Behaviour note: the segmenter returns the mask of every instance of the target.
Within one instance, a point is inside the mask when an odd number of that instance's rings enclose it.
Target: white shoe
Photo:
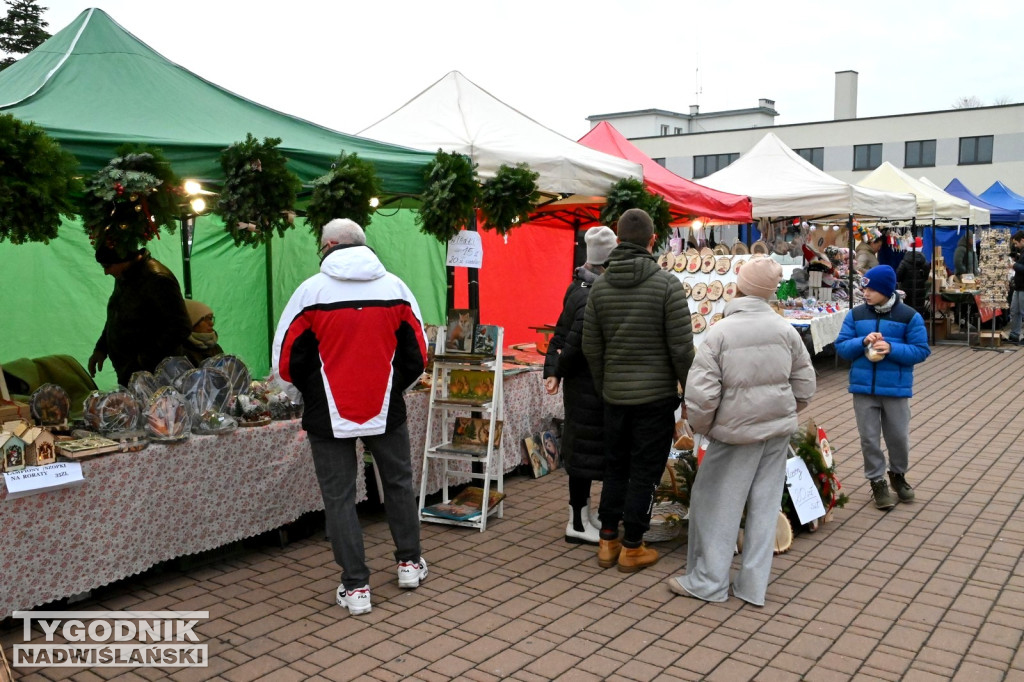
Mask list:
[[[569,520],[566,528],[565,537],[566,542],[577,544],[583,544],[598,545],[600,540],[599,533],[599,528],[594,526],[590,517],[591,513],[588,500],[588,504],[583,509],[581,515],[584,529],[581,531],[577,531],[574,526],[574,514],[571,505],[569,508]]]
[[[343,584],[338,587],[336,594],[336,601],[338,605],[348,609],[349,613],[354,616],[369,613],[372,607],[371,602],[371,595],[369,585],[354,590],[350,592],[346,590]]]
[[[413,562],[403,561],[398,564],[398,583],[400,588],[409,589],[417,588],[422,580],[426,578],[428,574],[427,562],[421,557],[419,562]]]

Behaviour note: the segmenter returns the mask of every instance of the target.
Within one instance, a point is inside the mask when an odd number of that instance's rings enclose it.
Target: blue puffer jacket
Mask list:
[[[839,356],[852,362],[849,377],[849,392],[890,397],[911,397],[913,393],[913,366],[925,360],[930,354],[926,330],[922,317],[912,308],[898,300],[890,311],[884,314],[877,313],[873,307],[865,304],[858,305],[847,315],[835,344]],[[867,335],[876,331],[880,332],[886,342],[891,345],[891,352],[879,362],[872,362],[866,358],[864,340]]]

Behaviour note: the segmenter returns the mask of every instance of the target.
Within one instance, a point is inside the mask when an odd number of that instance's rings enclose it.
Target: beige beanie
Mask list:
[[[204,317],[213,313],[212,309],[207,305],[201,302],[195,301],[190,299],[186,299],[185,304],[193,327]]]
[[[737,284],[741,292],[747,295],[770,300],[774,297],[783,274],[781,265],[771,258],[762,256],[752,258],[742,265],[738,273]]]
[[[587,262],[593,265],[602,265],[608,261],[610,253],[617,245],[617,238],[615,233],[607,226],[591,227],[585,234],[585,239],[587,251]]]

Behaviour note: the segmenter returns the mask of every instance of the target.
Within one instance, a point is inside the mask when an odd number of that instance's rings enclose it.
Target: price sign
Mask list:
[[[825,515],[826,511],[817,488],[804,461],[798,455],[788,459],[786,463],[786,483],[789,489],[789,494],[801,523],[806,524]]]
[[[463,230],[448,242],[446,266],[477,268],[482,268],[482,246],[480,234],[474,231]]]
[[[22,470],[3,474],[9,500],[63,488],[76,487],[85,483],[81,462],[59,462],[36,467],[28,467]]]

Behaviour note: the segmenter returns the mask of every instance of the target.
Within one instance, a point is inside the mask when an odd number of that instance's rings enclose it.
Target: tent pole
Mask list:
[[[184,214],[180,217],[181,223],[182,272],[183,276],[183,282],[184,298],[188,299],[192,299],[191,259],[191,255],[194,233],[194,217],[189,214]]]
[[[848,216],[847,228],[848,232],[848,270],[849,292],[848,306],[852,311],[854,300],[854,270],[856,262],[855,255],[855,249],[853,229],[853,215],[851,212]]]
[[[273,312],[274,308],[273,291],[272,236],[265,242],[265,270],[266,292],[266,306],[268,357],[272,363],[273,358],[273,340],[275,332],[275,322]]]
[[[467,268],[468,282],[468,308],[477,310],[478,320],[483,318],[479,318],[480,312],[479,285],[479,269],[475,268]],[[477,231],[477,226],[476,209],[473,207],[467,221],[467,228],[472,231]]]

